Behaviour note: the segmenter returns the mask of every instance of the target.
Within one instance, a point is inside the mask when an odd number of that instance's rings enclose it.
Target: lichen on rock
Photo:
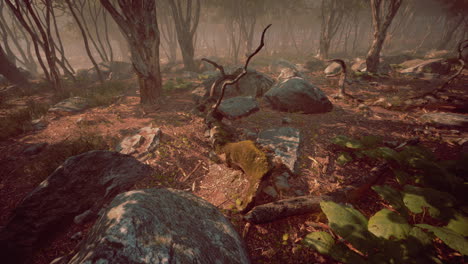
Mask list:
[[[268,162],[267,157],[264,153],[255,146],[254,142],[248,140],[239,142],[226,144],[222,149],[226,156],[226,161],[229,166],[235,166],[240,168],[245,174],[249,183],[246,191],[240,195],[238,206],[239,211],[244,211],[248,209],[252,203],[263,178],[268,172],[270,170],[270,166]]]

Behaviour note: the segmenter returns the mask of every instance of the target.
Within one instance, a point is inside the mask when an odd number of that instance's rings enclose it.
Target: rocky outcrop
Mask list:
[[[443,59],[428,59],[430,60],[426,60],[418,62],[419,61],[414,60],[414,62],[406,62],[402,64],[399,65],[404,67],[404,66],[408,65],[409,66],[400,71],[401,73],[406,74],[414,74],[431,73],[444,75],[449,73],[451,67],[448,61]]]
[[[290,69],[297,70],[296,65],[288,61],[283,59],[279,59],[272,62],[269,66],[269,71],[272,72],[277,73],[284,69]]]
[[[79,113],[85,110],[90,106],[88,101],[86,98],[78,97],[72,97],[64,100],[58,103],[51,107],[48,111],[56,115],[61,116],[71,115]]]
[[[259,107],[257,102],[251,95],[246,97],[236,97],[224,100],[219,106],[218,110],[222,116],[228,119],[233,120],[248,116],[258,111]]]
[[[252,69],[248,69],[246,75],[240,79],[238,83],[233,86],[231,85],[226,87],[225,93],[225,97],[242,96],[262,97],[272,86],[274,82],[270,77],[264,74]],[[219,73],[216,75],[211,77],[202,83],[207,91],[208,95],[212,85],[221,75]],[[226,74],[228,75],[237,76],[240,70],[239,68],[232,69],[226,68]],[[221,85],[218,85],[215,90],[215,96],[219,96],[221,91]]]
[[[27,195],[14,211],[12,216],[8,223],[0,232],[0,258],[3,263],[21,263],[25,261],[38,249],[44,246],[44,242],[71,223],[73,218],[89,210],[95,213],[100,210],[102,206],[112,200],[117,194],[127,190],[138,180],[148,175],[150,168],[130,156],[108,151],[91,151],[69,158],[35,189]]]
[[[312,58],[307,61],[304,66],[307,70],[312,71],[321,71],[325,67],[325,63],[323,61],[316,58]]]
[[[204,200],[186,192],[169,189],[148,189],[127,192],[119,195],[115,198],[94,226],[87,237],[76,252],[55,262],[72,264],[85,263],[143,264],[158,263],[204,263],[208,264],[229,263],[250,263],[243,242],[231,224],[215,207]]]
[[[333,107],[332,104],[324,93],[317,87],[303,79],[302,78],[294,77],[283,82],[275,86],[266,93],[265,97],[272,107],[281,111],[290,112],[317,113],[322,113],[331,111]]]
[[[297,173],[297,163],[300,140],[301,140],[300,133],[298,129],[290,127],[281,127],[279,128],[269,129],[260,132],[257,139],[257,143],[264,148],[268,149],[273,156],[272,160],[280,161],[289,171],[293,173]]]

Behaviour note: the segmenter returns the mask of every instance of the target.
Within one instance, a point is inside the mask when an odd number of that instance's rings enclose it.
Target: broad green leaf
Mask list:
[[[450,229],[463,236],[468,236],[468,217],[465,216],[458,212],[456,212],[453,217],[453,218],[450,219],[446,228]]]
[[[333,143],[339,146],[352,149],[359,149],[363,148],[363,145],[358,141],[354,139],[349,138],[343,135],[339,135],[332,139],[332,141]]]
[[[396,160],[397,158],[398,152],[397,152],[394,150],[387,147],[380,147],[378,148],[377,149],[378,157],[379,157],[385,160]]]
[[[450,209],[454,205],[455,199],[454,197],[447,193],[438,191],[430,188],[422,188],[410,185],[405,185],[402,194],[404,203],[409,210],[414,213],[418,214],[423,212],[423,208],[427,208],[431,216],[435,218],[442,218],[446,217]]]
[[[409,235],[409,241],[413,243],[410,243],[419,249],[419,250],[423,250],[425,247],[429,247],[432,246],[432,238],[425,232],[420,228],[418,227],[413,227],[410,232]]]
[[[380,186],[377,185],[375,186],[370,187],[379,194],[382,198],[383,199],[390,203],[391,206],[396,210],[403,216],[406,217],[408,216],[406,207],[403,201],[403,198],[400,192],[386,185]]]
[[[368,224],[368,230],[378,237],[381,237],[387,239],[401,240],[407,238],[410,232],[411,227],[403,217],[396,213],[390,210],[386,209],[382,209],[370,218]]]
[[[338,155],[337,159],[337,163],[341,166],[342,166],[353,160],[352,156],[349,153],[345,152],[340,152]]]
[[[303,242],[305,245],[310,247],[318,251],[319,253],[331,256],[333,258],[338,261],[345,263],[356,264],[364,264],[366,263],[364,259],[356,253],[348,248],[344,244],[336,244],[332,236],[325,232],[319,231],[317,232],[310,233],[304,238]]]
[[[360,212],[353,208],[335,203],[330,201],[324,201],[320,203],[322,211],[324,212],[328,219],[330,227],[339,235],[352,244],[356,248],[361,251],[368,252],[378,245],[376,245],[375,240],[377,240],[375,236],[367,230],[368,221]]]
[[[468,240],[459,234],[452,230],[444,227],[437,227],[425,224],[417,224],[416,226],[420,227],[424,229],[427,229],[432,232],[439,238],[448,246],[462,254],[466,256],[468,256]]]
[[[406,146],[402,151],[398,152],[397,159],[400,164],[406,166],[413,168],[420,168],[421,164],[421,161],[434,161],[434,157],[430,150],[427,149],[419,146]]]
[[[335,241],[332,236],[328,233],[320,231],[316,232],[309,233],[305,238],[304,237],[303,243],[308,246],[318,251],[319,253],[329,255],[331,254],[333,246],[335,245]]]

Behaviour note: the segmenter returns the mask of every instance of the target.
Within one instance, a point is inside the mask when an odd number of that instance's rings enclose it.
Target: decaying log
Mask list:
[[[332,197],[324,195],[322,196],[303,196],[280,200],[278,201],[261,205],[255,207],[244,216],[244,219],[254,224],[259,224],[263,223],[270,222],[283,218],[291,216],[300,215],[310,213],[319,212],[321,211],[320,206],[320,201],[330,200],[335,201]]]

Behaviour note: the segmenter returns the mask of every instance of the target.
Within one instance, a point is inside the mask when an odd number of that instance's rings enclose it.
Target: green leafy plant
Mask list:
[[[468,158],[464,156],[460,161],[439,162],[430,151],[420,146],[406,146],[397,150],[382,145],[382,140],[371,136],[355,139],[344,136],[337,136],[331,141],[342,150],[339,154],[338,159],[345,156],[344,152],[353,158],[348,160],[368,159],[374,161],[387,162],[394,174],[395,178],[401,185],[395,188],[385,185],[371,187],[375,192],[390,205],[391,209],[387,208],[381,209],[368,219],[354,208],[329,201],[321,202],[321,208],[328,220],[332,234],[324,232],[314,232],[307,235],[303,241],[308,246],[339,261],[346,263],[442,263],[433,253],[433,240],[436,236],[448,246],[462,254],[468,256],[468,218],[466,214],[466,179],[462,176],[467,170],[466,166],[460,165]],[[417,223],[414,219],[420,219]]]

